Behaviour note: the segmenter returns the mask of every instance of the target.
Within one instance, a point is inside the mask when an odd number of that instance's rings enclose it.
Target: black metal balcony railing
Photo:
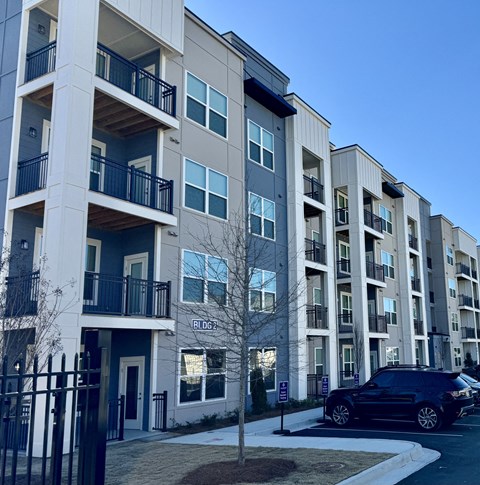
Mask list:
[[[176,116],[176,87],[169,84],[143,69],[134,63],[122,57],[102,44],[98,44],[97,49],[97,54],[96,75],[125,91],[142,100],[154,106],[164,112],[174,117]]]
[[[420,336],[424,335],[424,330],[423,321],[418,319],[414,319],[413,321],[414,325],[414,331],[415,335]]]
[[[413,291],[420,292],[421,290],[420,279],[416,278],[411,278],[411,288]]]
[[[307,328],[314,329],[328,329],[328,313],[327,308],[321,305],[316,304],[314,305],[306,305],[307,324]]]
[[[351,268],[350,259],[341,259],[337,261],[337,277],[340,278],[344,278],[349,277],[351,272]]]
[[[31,159],[18,162],[17,186],[16,191],[17,196],[46,188],[48,157],[48,153],[44,153],[39,156]]]
[[[458,296],[458,302],[459,306],[464,306],[473,307],[473,298],[470,296],[462,294],[461,294],[459,295]]]
[[[170,288],[170,282],[160,282],[133,278],[128,276],[124,277],[89,272],[85,272],[83,313],[129,316],[139,316],[159,318],[170,318],[171,313]]]
[[[415,250],[418,250],[418,238],[414,236],[411,234],[409,234],[408,237],[409,243],[409,247]]]
[[[53,41],[44,47],[26,54],[26,59],[25,82],[28,82],[55,70],[56,48],[56,41]]]
[[[351,311],[344,311],[344,312],[338,315],[339,333],[351,333],[353,330],[353,312]]]
[[[387,333],[387,324],[386,320],[385,315],[384,315],[373,314],[369,315],[369,332],[383,333]]]
[[[383,265],[377,264],[371,261],[366,261],[366,275],[369,279],[370,278],[378,281],[385,282],[384,269]]]
[[[366,209],[364,209],[364,224],[380,233],[382,232],[382,221],[381,217],[373,213]]]
[[[165,212],[169,213],[173,213],[173,181],[169,181],[152,175],[143,171],[119,163],[98,155],[92,154],[91,159],[90,182],[90,189],[117,198]]]
[[[320,203],[324,203],[324,188],[322,184],[314,177],[303,175],[304,185],[304,195]]]
[[[335,225],[338,226],[344,225],[348,224],[349,219],[348,214],[348,208],[341,208],[335,210]]]
[[[325,244],[320,243],[306,238],[305,241],[305,257],[307,260],[322,264],[326,264],[326,248]]]
[[[461,274],[469,276],[471,275],[471,270],[469,266],[463,263],[457,263],[456,266],[456,274]]]
[[[35,315],[37,311],[39,293],[40,279],[40,271],[35,272],[19,276],[10,276],[5,278],[6,287],[5,317],[18,317],[28,315]]]
[[[462,325],[461,329],[462,333],[462,338],[465,339],[476,339],[476,329],[472,327],[463,327]]]

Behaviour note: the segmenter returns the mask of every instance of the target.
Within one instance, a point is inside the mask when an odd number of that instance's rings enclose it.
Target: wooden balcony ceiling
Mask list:
[[[28,96],[33,102],[41,105],[50,109],[51,109],[52,105],[53,91],[53,86],[52,84],[32,93]]]
[[[137,227],[151,223],[152,221],[133,215],[124,213],[100,206],[93,204],[89,204],[88,219],[88,225],[95,228],[108,230],[119,231],[132,228]]]

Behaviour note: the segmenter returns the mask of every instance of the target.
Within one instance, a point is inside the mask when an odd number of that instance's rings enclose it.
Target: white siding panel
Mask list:
[[[366,190],[378,198],[382,198],[382,190],[381,169],[377,164],[373,162],[360,152],[357,152],[358,162],[358,183]]]
[[[405,215],[415,220],[416,221],[420,221],[420,214],[419,197],[416,193],[412,191],[406,186],[402,186],[401,189],[405,195],[404,200],[404,205]]]
[[[455,245],[455,249],[459,250],[471,256],[472,257],[476,258],[477,247],[477,241],[471,236],[460,228],[455,228],[453,231],[453,240]]]

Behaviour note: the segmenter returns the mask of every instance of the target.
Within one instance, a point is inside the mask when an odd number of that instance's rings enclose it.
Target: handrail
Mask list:
[[[55,70],[56,52],[56,41],[54,41],[41,48],[26,54],[26,59],[25,82],[28,82]]]

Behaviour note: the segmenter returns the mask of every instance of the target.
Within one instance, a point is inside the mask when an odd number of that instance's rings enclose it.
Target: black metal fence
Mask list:
[[[303,176],[304,184],[304,195],[318,202],[323,203],[324,201],[324,187],[316,178],[305,175]]]
[[[364,221],[365,225],[377,231],[378,232],[382,232],[382,222],[381,217],[377,215],[366,209],[364,209]]]
[[[379,281],[384,282],[385,280],[384,273],[384,269],[383,265],[378,264],[371,261],[366,261],[366,276],[369,278]]]
[[[153,430],[167,431],[167,402],[168,394],[166,390],[162,393],[157,393],[153,394],[153,400],[155,416]]]
[[[56,41],[53,41],[45,46],[26,55],[26,60],[25,83],[55,70],[56,48]]]
[[[307,374],[307,398],[312,399],[318,400],[327,397],[322,391],[323,378],[329,375],[315,374]]]
[[[43,189],[46,187],[48,158],[48,153],[44,153],[39,156],[28,160],[23,160],[18,163],[18,168],[16,194],[17,196]]]
[[[328,329],[328,312],[327,307],[320,305],[316,304],[314,305],[306,305],[307,324],[307,328],[314,329]]]
[[[320,243],[310,239],[305,238],[305,257],[307,260],[322,264],[326,264],[326,248],[325,244]]]

